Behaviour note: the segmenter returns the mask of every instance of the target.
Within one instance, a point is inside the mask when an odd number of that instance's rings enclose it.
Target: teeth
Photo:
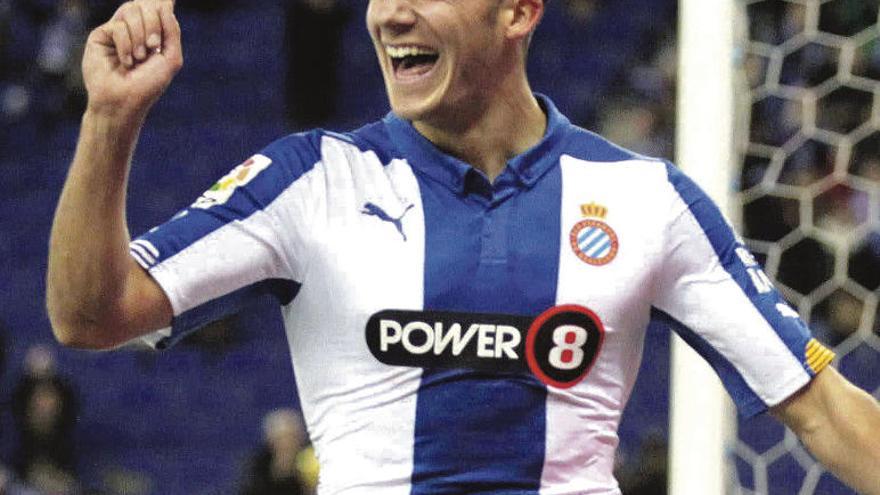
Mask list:
[[[397,59],[398,58],[402,58],[410,56],[427,55],[437,55],[437,52],[426,48],[415,46],[386,46],[386,50],[390,57]]]

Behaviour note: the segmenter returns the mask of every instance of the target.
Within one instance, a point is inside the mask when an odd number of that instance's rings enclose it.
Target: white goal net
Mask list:
[[[880,168],[880,0],[739,0],[748,17],[748,28],[743,30],[741,57],[750,90],[739,101],[745,130],[738,133],[736,145],[740,154],[739,186],[744,238],[783,294],[810,324],[816,337],[836,350],[835,365],[854,382],[880,398]],[[734,445],[735,472],[734,492],[742,494],[799,495],[853,494],[816,463],[792,434],[768,417],[739,424],[739,438]]]

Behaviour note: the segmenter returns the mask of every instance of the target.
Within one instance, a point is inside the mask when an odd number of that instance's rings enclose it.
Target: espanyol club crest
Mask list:
[[[617,255],[619,247],[619,241],[616,233],[604,220],[607,214],[607,208],[593,203],[581,206],[582,215],[586,218],[575,225],[570,234],[570,244],[576,256],[584,262],[594,266],[601,266],[610,263]]]

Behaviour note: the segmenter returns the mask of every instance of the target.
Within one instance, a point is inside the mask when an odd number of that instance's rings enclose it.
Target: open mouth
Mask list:
[[[396,47],[389,46],[386,49],[391,61],[393,70],[395,75],[401,78],[408,78],[417,77],[426,74],[431,71],[436,64],[439,58],[439,53],[433,50],[428,48],[412,46]]]

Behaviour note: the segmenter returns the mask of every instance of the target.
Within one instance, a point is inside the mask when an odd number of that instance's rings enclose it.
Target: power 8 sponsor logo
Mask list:
[[[531,372],[546,384],[561,388],[569,388],[583,380],[596,360],[604,339],[604,329],[599,318],[589,309],[574,305],[553,307],[536,318],[510,315],[423,311],[384,310],[373,315],[367,323],[366,338],[370,351],[380,362],[390,365],[429,368],[466,368],[480,371],[504,373]]]

